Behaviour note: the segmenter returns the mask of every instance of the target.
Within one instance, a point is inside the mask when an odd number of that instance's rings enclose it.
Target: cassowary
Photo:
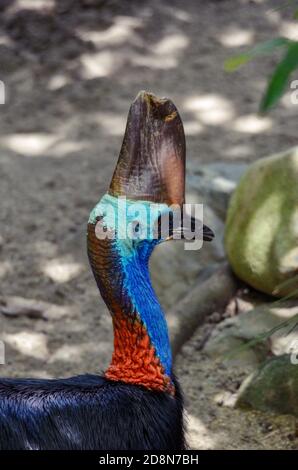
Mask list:
[[[171,218],[168,237],[163,237],[161,229],[163,217],[169,213],[169,207],[174,204],[181,208],[184,202],[185,170],[185,143],[183,126],[176,108],[170,100],[157,98],[150,93],[140,92],[130,108],[125,134],[120,154],[109,189],[90,214],[87,233],[87,244],[90,263],[99,290],[112,316],[114,335],[114,350],[111,362],[103,376],[86,374],[70,378],[49,380],[0,378],[0,449],[133,450],[160,450],[177,451],[185,449],[183,418],[183,402],[179,384],[172,371],[172,360],[167,326],[162,310],[150,281],[148,263],[150,255],[157,244],[179,232],[183,233],[183,222],[177,227]],[[212,230],[203,225],[203,238],[210,241],[213,237]],[[126,226],[133,231],[132,236],[123,235],[123,219]],[[148,218],[148,208],[159,209]],[[140,203],[140,211],[135,211],[135,203]]]

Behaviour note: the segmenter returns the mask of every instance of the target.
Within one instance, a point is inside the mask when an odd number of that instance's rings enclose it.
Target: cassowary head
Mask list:
[[[138,250],[144,251],[148,255],[157,243],[174,238],[184,238],[186,233],[192,231],[197,223],[201,225],[201,234],[204,240],[209,241],[213,239],[213,232],[206,226],[202,225],[192,217],[185,223],[185,215],[182,211],[185,200],[185,139],[182,121],[174,104],[167,98],[158,98],[149,92],[141,91],[137,96],[130,109],[125,133],[119,157],[108,192],[101,200],[91,213],[90,222],[97,225],[97,237],[115,237],[122,240],[122,248],[127,254],[131,251]]]

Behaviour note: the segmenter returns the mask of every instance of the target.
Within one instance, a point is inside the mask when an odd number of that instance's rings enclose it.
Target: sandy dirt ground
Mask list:
[[[276,56],[261,58],[229,76],[223,69],[224,59],[260,41],[282,34],[298,34],[289,11],[275,10],[280,2],[260,0],[184,1],[60,1],[19,0],[0,3],[0,78],[6,86],[6,104],[0,107],[0,259],[1,297],[16,296],[45,301],[54,305],[47,319],[0,316],[1,336],[6,346],[6,364],[1,366],[1,376],[64,376],[86,372],[99,372],[107,366],[112,352],[111,321],[91,275],[85,252],[85,228],[90,210],[106,190],[119,150],[129,104],[140,89],[152,90],[155,94],[172,98],[180,111],[186,129],[188,160],[199,164],[217,161],[252,161],[264,155],[283,150],[297,143],[297,111],[287,95],[277,109],[267,117],[258,118],[256,114],[266,79],[276,61]],[[217,367],[197,349],[203,330],[199,329],[194,337],[184,348],[177,361],[177,371],[185,392],[190,421],[191,445],[195,448],[256,449],[297,447],[294,420],[290,417],[278,417],[235,410],[221,404],[216,397],[224,391],[234,392],[244,377],[236,371],[223,366]]]

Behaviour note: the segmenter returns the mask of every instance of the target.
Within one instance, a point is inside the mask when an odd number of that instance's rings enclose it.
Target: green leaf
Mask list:
[[[230,58],[225,61],[224,65],[224,69],[228,72],[232,72],[236,70],[241,66],[245,64],[257,56],[269,54],[270,53],[277,48],[287,46],[291,43],[288,39],[280,37],[281,38],[275,38],[271,40],[261,43],[252,49],[246,52]]]
[[[252,57],[247,53],[243,53],[243,54],[236,56],[230,58],[225,61],[224,66],[225,71],[229,72],[233,72],[249,61],[250,61]]]
[[[287,52],[284,57],[281,61],[277,66],[269,82],[264,96],[261,103],[260,108],[260,112],[263,113],[267,111],[275,105],[281,97],[285,90],[289,81],[290,75],[298,66],[298,42],[291,42],[288,46]]]
[[[251,54],[254,56],[258,55],[262,55],[270,53],[278,47],[287,46],[292,42],[288,38],[279,37],[263,42],[256,46],[251,50]]]
[[[294,13],[294,19],[298,19],[298,11],[297,9]]]

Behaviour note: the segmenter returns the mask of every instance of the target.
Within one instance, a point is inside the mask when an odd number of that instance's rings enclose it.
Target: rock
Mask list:
[[[227,263],[222,263],[216,271],[205,281],[197,284],[189,291],[187,295],[171,309],[167,313],[167,320],[169,328],[172,348],[173,357],[175,358],[185,342],[189,340],[196,330],[198,326],[202,324],[207,316],[214,314],[213,312],[223,311],[231,298],[235,294],[237,287],[237,282],[230,268]]]
[[[280,414],[290,414],[298,416],[298,376],[297,361],[295,365],[290,355],[281,355],[283,356],[273,357],[260,366],[259,370],[246,379],[241,386],[238,395],[236,402],[236,407],[247,408],[254,408],[262,411],[279,413]]]
[[[259,306],[249,311],[225,320],[215,327],[209,339],[205,344],[204,351],[210,358],[226,360],[231,365],[254,367],[259,364],[267,358],[269,354],[280,354],[288,353],[291,346],[296,340],[298,344],[298,333],[297,329],[288,334],[292,327],[290,321],[294,324],[298,313],[298,307],[297,302],[284,302],[283,306],[277,306],[273,303]],[[274,333],[261,341],[255,341],[262,335],[266,334],[274,329]],[[290,324],[278,330],[278,326],[288,318]]]
[[[235,393],[232,393],[226,390],[221,392],[220,392],[216,395],[214,400],[217,405],[220,406],[224,406],[230,408],[234,408],[236,402],[237,396]]]
[[[187,187],[191,193],[196,192],[200,197],[202,203],[209,205],[224,221],[229,201],[231,195],[236,187],[238,182],[248,166],[246,163],[215,162],[210,164],[200,165],[194,161],[188,163],[187,172]]]
[[[260,291],[273,295],[284,296],[296,290],[298,298],[298,187],[297,181],[298,175],[298,147],[285,152],[259,160],[252,165],[242,178],[231,199],[228,211],[225,235],[225,246],[227,255],[233,269],[238,277]],[[280,286],[287,281],[289,283]]]

